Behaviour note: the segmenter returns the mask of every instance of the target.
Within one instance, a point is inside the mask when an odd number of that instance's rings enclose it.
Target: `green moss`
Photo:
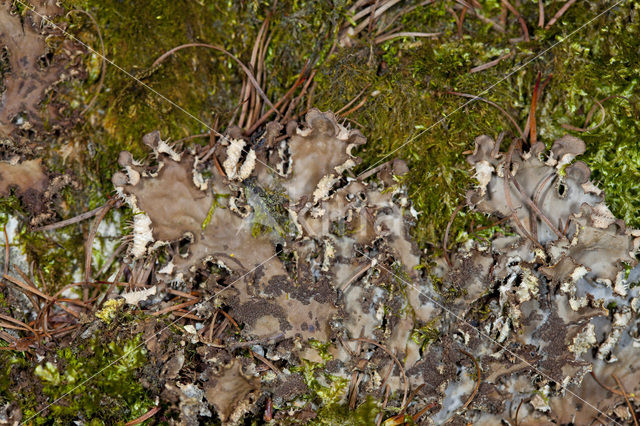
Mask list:
[[[25,407],[24,413],[25,419],[35,415],[36,424],[48,423],[54,419],[56,423],[63,424],[79,418],[85,421],[98,421],[107,424],[123,423],[144,414],[153,404],[145,393],[144,389],[137,379],[137,370],[146,363],[145,350],[142,346],[140,336],[124,341],[112,341],[104,344],[95,338],[85,345],[59,350],[56,363],[46,362],[35,367],[34,374],[39,377],[43,385],[42,391],[52,404],[46,411],[39,413],[33,408]]]
[[[437,317],[428,323],[421,327],[415,327],[412,331],[410,337],[420,348],[421,354],[427,346],[432,342],[438,339],[440,335],[440,331],[435,327],[439,321]]]
[[[336,404],[322,407],[318,412],[316,418],[312,420],[311,424],[318,425],[365,426],[371,425],[372,426],[376,424],[376,417],[380,411],[380,403],[371,396],[367,396],[366,400],[354,410],[350,410],[348,406]]]
[[[519,25],[509,25],[505,34],[501,34],[475,18],[467,17],[462,38],[457,38],[455,22],[443,2],[416,9],[402,18],[403,31],[442,31],[444,36],[435,40],[394,39],[376,48],[363,45],[341,50],[318,75],[317,104],[324,109],[338,109],[364,89],[370,95],[364,106],[349,116],[354,126],[359,126],[370,142],[359,153],[365,159],[361,171],[396,156],[408,160],[410,197],[421,215],[414,233],[421,246],[433,247],[438,254],[446,225],[453,211],[463,200],[465,192],[474,183],[465,164],[463,152],[473,148],[473,140],[477,135],[488,134],[494,137],[502,130],[516,136],[516,129],[499,110],[489,105],[452,95],[451,91],[480,95],[500,105],[524,127],[527,117],[537,74],[553,75],[538,109],[539,138],[548,143],[568,131],[559,126],[575,113],[582,120],[593,100],[616,94],[633,97],[637,81],[638,28],[637,2],[626,3],[590,23],[567,42],[555,45],[611,5],[607,2],[599,1],[574,7],[548,31],[529,26],[533,41],[514,44],[509,39],[520,35]],[[638,124],[627,101],[616,98],[608,101],[611,124],[600,127],[594,135],[582,135],[588,144],[586,160],[595,171],[593,176],[602,183],[614,212],[634,225],[640,221],[634,214],[638,207]],[[453,237],[463,236],[472,220],[477,224],[487,225],[484,216],[469,214],[455,221],[451,231]],[[537,4],[527,1],[519,9],[528,23],[537,22]],[[493,67],[477,73],[469,72],[472,68],[502,56],[509,51],[512,55]],[[500,2],[485,2],[482,13],[495,18],[499,14]],[[557,5],[547,5],[547,14],[556,14]]]

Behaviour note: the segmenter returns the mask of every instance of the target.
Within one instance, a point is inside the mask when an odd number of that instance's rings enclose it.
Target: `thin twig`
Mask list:
[[[32,287],[24,283],[17,279],[5,274],[3,274],[3,278],[15,284],[21,288],[27,290],[27,291],[37,295],[47,300],[52,300],[54,299],[50,296],[41,292],[41,291],[34,287]]]
[[[287,91],[283,97],[274,105],[279,108],[294,92],[297,88],[304,80],[304,76],[306,72],[307,66],[309,65],[309,61],[307,61],[304,66],[298,78],[291,88]],[[251,135],[261,125],[262,125],[275,110],[276,109],[272,108],[261,116],[246,132],[246,134]]]
[[[337,116],[341,115],[341,113],[355,103],[360,96],[362,96],[371,85],[371,83],[369,83],[350,101],[345,105],[337,111],[335,113],[336,117]]]
[[[91,280],[91,270],[92,252],[93,244],[99,225],[113,205],[118,201],[114,198],[107,202],[97,216],[91,227],[85,246],[85,286],[83,290],[83,300],[86,301],[89,297],[89,289],[87,285]]]
[[[516,146],[521,147],[522,141],[519,139],[514,141],[510,147],[507,156],[507,160],[505,164],[505,194],[508,205],[511,201],[510,191],[507,191],[507,185],[509,181],[513,183],[514,186],[520,194],[521,198],[537,215],[540,219],[544,221],[547,225],[560,239],[564,239],[565,235],[560,231],[538,207],[523,190],[518,181],[511,174],[510,168],[513,151]],[[541,248],[541,247],[537,240],[533,239],[522,225],[517,217],[511,205],[510,209],[513,211],[515,221],[517,222],[525,234]]]
[[[590,373],[594,380],[602,387],[608,391],[616,395],[623,396],[623,393],[619,391],[614,389],[607,386],[598,379],[593,371],[590,372]]]
[[[374,41],[376,45],[396,38],[407,37],[431,38],[442,36],[442,32],[433,33],[417,32],[396,32],[398,33],[389,34],[376,37]]]
[[[358,279],[366,272],[371,268],[371,264],[369,262],[368,264],[357,272],[342,286],[341,291],[344,293],[350,285]]]
[[[461,349],[457,349],[462,353],[471,359],[474,363],[476,371],[477,378],[476,379],[476,384],[472,393],[463,406],[461,410],[465,410],[471,403],[475,397],[479,389],[481,381],[481,374],[480,367],[475,357],[468,352]]]
[[[530,113],[530,146],[534,146],[537,142],[536,119],[536,108],[538,95],[538,91],[540,87],[541,72],[538,72],[538,74],[535,85],[531,102]]]
[[[513,150],[520,140],[517,140],[512,143],[508,151],[504,167],[504,173],[503,186],[506,203],[510,213],[510,216],[514,221],[516,225],[527,238],[537,246],[542,249],[542,247],[538,241],[531,236],[521,222],[513,206],[511,195],[510,181],[512,177],[510,169]]]
[[[514,421],[515,426],[518,426],[518,417],[520,409],[524,401],[524,399],[521,399],[516,410]]]
[[[142,423],[150,418],[156,414],[159,410],[159,406],[155,406],[150,410],[146,413],[139,417],[133,420],[126,423],[125,426],[133,426]]]
[[[408,393],[408,380],[405,371],[397,357],[384,346],[376,341],[366,338],[353,338],[352,341],[360,341],[374,345],[381,349],[385,352],[390,356],[391,356],[394,361],[399,368],[403,378],[404,386],[404,391],[403,398],[401,406],[404,406],[406,404]]]
[[[564,4],[548,23],[544,29],[548,29],[557,22],[557,20],[561,18],[566,11],[574,4],[576,0],[569,0]]]
[[[638,426],[638,422],[637,417],[636,417],[634,408],[629,399],[622,383],[618,377],[614,374],[612,374],[612,376],[615,380],[623,395],[628,406],[635,425],[636,426]]]
[[[496,22],[486,17],[480,12],[477,9],[477,5],[470,5],[462,0],[456,0],[457,5],[454,5],[454,8],[466,8],[472,12],[479,20],[489,25],[496,30],[501,33],[505,33],[505,25]]]
[[[176,305],[170,306],[155,312],[153,312],[149,315],[154,316],[158,316],[189,306],[193,305],[199,302],[199,298],[195,300],[191,300]]]
[[[10,251],[8,238],[8,234],[6,230],[6,223],[3,228],[5,240],[5,258],[4,271],[4,275],[8,275],[10,258]]]
[[[496,108],[506,116],[509,120],[516,128],[522,138],[525,138],[525,134],[516,121],[511,115],[507,113],[504,109],[494,102],[479,96],[465,93],[453,91],[446,91],[445,93],[463,97],[482,101]]]
[[[448,249],[447,249],[449,233],[453,222],[455,218],[462,208],[463,208],[464,204],[459,204],[453,212],[447,225],[444,236],[443,245],[443,250],[445,259],[449,267],[452,267],[452,263],[448,254]]]
[[[538,0],[539,15],[538,26],[538,27],[543,28],[544,26],[545,17],[544,0]]]
[[[153,62],[151,68],[154,68],[164,61],[168,57],[180,50],[190,47],[203,47],[215,50],[225,54],[234,60],[240,67],[247,76],[267,105],[271,106],[280,116],[281,114],[268,98],[262,89],[251,71],[235,56],[223,48],[219,46],[206,43],[188,43],[176,47],[166,52]]]
[[[502,4],[504,5],[516,16],[520,23],[523,32],[524,40],[528,42],[530,41],[529,33],[527,27],[526,21],[524,19],[516,9],[510,4],[508,0],[502,0]]]
[[[92,217],[99,213],[106,207],[107,203],[88,212],[86,212],[72,218],[33,229],[34,232],[49,231],[57,229],[71,225],[82,221]]]
[[[595,106],[594,104],[588,113],[584,124],[582,128],[577,127],[566,123],[561,124],[562,127],[569,130],[580,132],[589,132],[594,130],[600,127],[604,122],[606,115],[606,111],[601,102],[602,102],[608,98],[606,98],[601,101],[594,100]],[[595,110],[594,109],[599,106],[602,112],[602,116],[600,122],[596,125],[590,129],[588,126]]]
[[[492,67],[493,67],[503,60],[513,55],[513,52],[510,51],[510,52],[498,58],[484,64],[475,67],[470,70],[470,73],[474,73],[483,71]]]
[[[266,365],[271,369],[277,374],[281,374],[281,372],[273,363],[263,356],[257,353],[250,350],[251,354],[254,356]]]

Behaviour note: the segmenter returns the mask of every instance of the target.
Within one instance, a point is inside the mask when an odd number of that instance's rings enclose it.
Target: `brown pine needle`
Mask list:
[[[96,208],[88,212],[86,212],[72,218],[33,229],[33,231],[37,232],[44,231],[49,231],[57,229],[71,225],[82,221],[92,217],[101,212],[105,208],[106,204]]]
[[[612,376],[615,380],[623,395],[628,406],[635,425],[636,426],[638,426],[638,422],[637,417],[636,417],[634,408],[630,401],[622,383],[618,377],[614,374],[612,374]]]
[[[530,146],[534,146],[537,142],[536,119],[536,107],[539,89],[540,85],[541,74],[539,71],[538,74],[535,85],[531,102],[530,117]]]
[[[189,306],[196,304],[199,300],[200,299],[195,299],[197,300],[192,300],[168,307],[152,313],[149,315],[154,316],[158,316]]]
[[[449,267],[453,266],[448,253],[448,247],[447,249],[448,243],[449,233],[452,225],[455,218],[462,208],[463,208],[464,204],[459,204],[453,212],[447,225],[444,236],[443,245],[443,250],[445,259]]]
[[[482,101],[496,108],[505,115],[518,131],[521,137],[525,140],[525,134],[516,121],[510,114],[496,103],[482,97],[470,94],[460,92],[452,91],[448,91],[445,93],[477,100]]]
[[[166,52],[157,59],[154,62],[151,66],[152,69],[162,63],[166,58],[183,49],[191,47],[203,47],[218,51],[232,58],[240,67],[247,76],[252,84],[253,84],[256,90],[266,103],[268,105],[276,111],[278,115],[282,115],[278,109],[273,105],[264,92],[250,69],[235,56],[225,49],[219,46],[206,43],[188,43],[176,47]]]
[[[527,27],[526,21],[524,19],[516,9],[510,4],[508,0],[502,0],[502,4],[507,7],[508,10],[516,16],[520,23],[523,33],[524,40],[528,42],[530,41],[529,33]]]
[[[566,11],[574,4],[576,0],[568,0],[563,6],[553,17],[548,23],[544,29],[548,29],[557,22],[557,20],[561,18]]]
[[[375,38],[375,44],[380,44],[387,41],[397,38],[406,37],[429,38],[433,38],[438,37],[443,34],[440,32],[435,33],[415,32],[397,32],[397,33],[382,35]]]
[[[617,390],[607,386],[598,379],[593,371],[590,372],[590,373],[594,380],[602,387],[608,391],[616,395],[623,396],[623,393]]]
[[[251,354],[256,357],[256,358],[262,362],[271,369],[277,374],[281,374],[281,372],[273,363],[263,356],[257,353],[250,350]]]
[[[457,349],[462,353],[471,359],[474,363],[476,371],[477,378],[476,379],[476,384],[472,393],[465,403],[462,409],[466,409],[471,403],[475,397],[479,389],[481,381],[481,373],[479,365],[475,357],[468,352],[461,349]]]
[[[5,274],[3,274],[3,278],[9,281],[23,289],[40,297],[50,301],[55,301],[52,297],[42,292],[36,288],[32,286],[26,284],[15,278]]]
[[[359,341],[371,344],[376,346],[381,349],[389,355],[394,361],[399,368],[403,378],[404,385],[404,389],[403,400],[401,406],[404,407],[407,401],[408,393],[408,379],[402,365],[398,359],[391,351],[381,344],[373,340],[366,338],[354,338],[350,341]]]
[[[160,407],[156,406],[150,410],[146,413],[139,417],[133,420],[126,423],[125,426],[133,426],[142,423],[147,420],[153,416],[159,411],[159,408]]]

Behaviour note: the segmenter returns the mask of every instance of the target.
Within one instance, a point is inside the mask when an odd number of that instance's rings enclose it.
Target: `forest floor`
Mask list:
[[[409,367],[410,351],[391,348],[393,333],[387,319],[369,335],[350,329],[340,335],[332,321],[350,322],[348,289],[357,288],[362,301],[384,294],[380,317],[397,308],[413,319],[406,333],[423,358],[431,346],[480,381],[486,360],[455,345],[442,316],[422,317],[402,282],[423,280],[447,307],[463,301],[469,294],[452,270],[472,276],[479,271],[461,264],[483,242],[521,234],[517,224],[504,221],[517,215],[472,208],[468,195],[481,178],[469,159],[481,134],[505,141],[503,159],[512,140],[519,139],[526,149],[571,135],[585,142],[579,159],[590,168],[589,180],[606,194],[607,209],[630,229],[640,228],[640,125],[638,121],[640,70],[640,1],[415,0],[261,1],[150,0],[144,3],[109,0],[14,0],[0,2],[0,222],[4,226],[0,289],[0,424],[222,424],[242,423],[391,424],[463,421],[465,411],[510,412],[509,424],[536,422],[534,391],[521,410],[494,406],[489,388],[471,386],[455,410],[440,409],[451,400],[452,379],[444,374],[432,400]],[[360,235],[360,228],[322,229],[313,249],[302,245],[317,215],[343,208],[330,203],[358,183],[368,214],[398,218],[403,232],[390,231],[389,247],[367,235],[355,247],[348,281],[339,282],[339,272],[323,273],[346,259],[328,260],[328,236]],[[276,335],[258,331],[264,324],[242,304],[259,293],[275,305],[297,301],[326,321],[317,331],[284,315],[289,323]],[[259,280],[286,274],[288,282],[242,293],[219,297],[221,291],[244,279],[231,259],[260,262],[241,249],[276,256],[282,265],[278,272],[256,266]],[[175,185],[175,194],[203,189],[198,183],[213,184],[213,196],[195,228],[181,220],[200,208],[196,196],[142,209],[145,200],[173,193],[164,188],[150,195],[146,189],[163,180],[162,169],[181,170],[166,186],[188,176],[185,186]],[[608,381],[617,400],[601,410],[615,422],[632,424],[639,409],[631,384]],[[180,270],[180,259],[189,257],[199,244],[224,251],[226,262],[208,258],[206,271],[192,263]],[[472,322],[490,318],[488,295],[462,316]],[[250,206],[249,238],[223,234],[230,223],[246,224],[241,213]],[[628,303],[637,324],[634,292],[625,301],[605,298],[611,322],[617,312],[613,303]],[[314,277],[316,295],[282,289]],[[306,151],[305,140],[327,135],[325,152]],[[375,352],[391,366],[378,374],[365,365]],[[253,155],[257,158],[252,180],[234,179]],[[280,166],[295,171],[279,190],[272,190]],[[153,224],[141,253],[136,253],[145,217]],[[322,179],[333,176],[325,198],[316,196]],[[363,305],[356,322],[376,315]],[[234,164],[231,141],[241,141]],[[218,218],[234,209],[241,212],[226,221]],[[239,245],[235,254],[218,241]],[[317,180],[301,181],[319,168]],[[355,145],[345,149],[331,138]],[[168,242],[152,252],[152,242]],[[628,273],[636,260],[624,260]],[[176,237],[170,229],[190,230]],[[569,217],[557,227],[569,229]],[[338,360],[350,356],[354,365]]]

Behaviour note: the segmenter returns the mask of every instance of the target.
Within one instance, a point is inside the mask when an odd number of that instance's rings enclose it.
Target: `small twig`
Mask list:
[[[225,316],[239,331],[240,329],[240,328],[238,324],[228,313],[221,309],[218,311]]]
[[[458,20],[457,25],[458,37],[462,39],[463,34],[462,32],[463,28],[462,28],[464,20],[464,19],[469,8],[465,7],[463,7],[463,9]]]
[[[529,33],[527,27],[526,21],[524,19],[516,9],[510,4],[508,0],[502,0],[502,4],[504,5],[516,16],[520,23],[523,32],[524,40],[528,42],[530,41]]]
[[[190,47],[203,47],[215,50],[223,53],[233,59],[240,67],[247,76],[267,105],[274,109],[280,116],[281,114],[268,98],[262,89],[251,71],[235,56],[223,48],[219,46],[206,43],[188,43],[176,47],[166,52],[153,62],[151,68],[154,68],[164,61],[168,57],[180,50]]]
[[[68,219],[58,222],[33,229],[34,232],[49,231],[57,229],[71,225],[82,221],[92,217],[101,212],[111,201],[88,212],[86,212],[72,218]],[[118,200],[118,204],[120,203]]]
[[[455,0],[457,4],[453,8],[466,8],[472,12],[479,20],[489,25],[496,30],[501,33],[505,33],[505,25],[496,22],[486,17],[477,10],[479,5],[472,1],[473,5],[468,4],[462,0]]]
[[[560,19],[567,10],[574,4],[576,0],[569,0],[563,5],[548,23],[544,29],[548,29],[556,23],[558,19]]]
[[[83,300],[86,301],[89,297],[89,291],[88,284],[91,280],[91,265],[93,244],[99,225],[113,205],[118,201],[114,197],[105,204],[92,225],[85,245],[85,286],[83,290]]]
[[[306,72],[307,66],[309,65],[309,61],[307,61],[304,66],[297,80],[281,99],[276,102],[275,107],[280,107],[294,92],[304,80],[304,76]],[[246,134],[250,135],[257,130],[260,125],[262,125],[275,110],[276,109],[272,108],[261,116],[246,132]]]
[[[538,23],[538,27],[543,28],[544,26],[545,17],[544,0],[538,0],[539,18]]]
[[[412,416],[413,422],[417,422],[418,419],[428,411],[434,408],[439,404],[435,402],[433,402],[429,404]]]
[[[376,341],[366,338],[353,338],[352,341],[360,341],[374,345],[381,349],[390,356],[391,356],[394,361],[399,368],[403,378],[404,386],[404,391],[402,403],[401,405],[404,407],[407,401],[408,391],[408,380],[405,371],[397,357],[384,346]]]
[[[637,417],[636,417],[634,408],[629,399],[622,383],[618,377],[614,374],[612,374],[612,376],[615,380],[623,395],[628,406],[635,425],[636,426],[638,426],[638,422]]]
[[[505,176],[509,174],[509,178],[514,186],[519,192],[522,199],[537,215],[541,220],[545,222],[550,229],[561,239],[567,238],[565,236],[550,220],[538,207],[523,190],[518,181],[511,174],[509,169],[505,174]],[[521,140],[517,142],[521,144]]]
[[[395,160],[389,160],[357,176],[358,181],[363,181],[379,172],[379,171],[383,169],[393,162]]]
[[[376,19],[380,16],[387,10],[393,6],[401,0],[389,0],[383,4],[372,13],[370,8],[368,13],[371,13],[373,16],[369,19]],[[359,33],[366,27],[367,27],[369,23],[367,20],[363,20],[360,24],[358,24],[354,30],[352,37],[354,37]]]
[[[392,34],[382,35],[375,38],[375,44],[380,44],[387,41],[397,38],[406,37],[431,38],[442,36],[442,32],[433,33],[417,32],[398,32]]]
[[[511,167],[511,161],[514,149],[520,140],[517,140],[512,143],[508,151],[504,167],[504,171],[503,188],[505,196],[505,200],[510,213],[510,216],[514,221],[517,227],[521,230],[522,234],[535,244],[537,246],[542,249],[542,247],[538,241],[532,236],[528,232],[521,222],[513,206],[511,195],[510,181],[512,177],[510,169]]]
[[[457,349],[462,353],[471,359],[474,363],[476,371],[477,378],[476,379],[476,384],[472,393],[463,406],[461,410],[465,410],[471,403],[475,397],[479,389],[481,381],[481,374],[480,367],[475,357],[468,352],[461,349]]]
[[[516,121],[516,120],[501,107],[497,104],[489,100],[479,96],[460,92],[452,91],[446,91],[445,93],[472,99],[482,101],[496,108],[506,116],[516,128],[523,139],[525,138],[525,134]]]
[[[281,121],[283,122],[287,122],[295,111],[295,109],[302,98],[306,93],[309,87],[312,83],[316,74],[317,70],[313,69],[299,94],[290,102],[284,117]]]
[[[344,293],[350,285],[358,279],[366,272],[371,268],[371,264],[369,262],[366,266],[361,269],[351,278],[342,286],[341,291]]]
[[[229,347],[229,351],[234,352],[236,349],[248,347],[255,345],[261,345],[268,344],[276,342],[284,336],[284,332],[279,332],[271,336],[260,339],[250,341],[234,343]]]
[[[422,383],[413,390],[409,396],[407,400],[407,405],[401,408],[399,415],[404,415],[410,403],[415,397],[426,385],[425,383]]]
[[[371,83],[369,83],[350,101],[345,105],[337,111],[335,113],[336,117],[337,116],[341,115],[341,113],[355,103],[360,96],[362,96],[371,85]]]
[[[21,288],[41,297],[47,300],[52,300],[54,299],[50,296],[41,292],[41,291],[34,287],[28,285],[24,283],[17,279],[5,274],[3,274],[3,278],[13,283]]]
[[[534,192],[533,200],[534,204],[539,205],[540,197],[550,181],[553,181],[557,175],[555,172],[550,172],[546,177],[539,182]],[[537,220],[532,212],[531,216],[531,220],[530,229],[532,235],[537,236]],[[563,234],[567,234],[564,232],[563,230]]]
[[[534,89],[534,95],[532,101],[532,107],[535,98],[535,104],[539,103],[541,97],[544,90],[552,78],[552,74],[550,74],[539,87],[536,93]],[[524,130],[525,135],[530,133],[530,129],[532,122],[532,110],[530,109],[526,124]]]
[[[541,73],[539,71],[538,74],[535,85],[531,102],[530,113],[530,146],[534,146],[537,142],[536,119],[536,108],[538,95],[538,91],[540,86]]]
[[[133,420],[126,423],[125,426],[133,426],[141,423],[147,420],[156,414],[159,410],[159,406],[156,406],[143,415]]]
[[[254,356],[266,365],[271,369],[277,374],[281,374],[281,372],[273,363],[263,356],[257,353],[250,350],[251,354]]]
[[[33,328],[26,324],[10,316],[2,314],[0,314],[0,319],[2,319],[9,322],[14,324],[19,327],[23,330],[32,332],[36,337],[37,338],[39,338],[39,334]],[[16,327],[8,324],[2,324],[1,326],[8,328],[12,328],[16,329]]]
[[[602,387],[608,391],[616,395],[623,396],[623,393],[619,391],[614,389],[607,386],[598,379],[593,371],[590,372],[590,373],[594,380]]]
[[[211,132],[207,132],[207,133],[198,134],[189,136],[175,141],[174,143],[176,144],[188,141],[199,138],[202,138],[209,137]]]
[[[594,130],[600,127],[604,122],[606,115],[606,111],[603,106],[601,102],[602,102],[608,98],[606,98],[601,101],[594,100],[595,105],[591,108],[586,117],[585,122],[582,128],[577,127],[566,123],[561,124],[562,127],[569,130],[580,132],[589,132]],[[596,107],[599,106],[602,112],[602,116],[600,121],[595,127],[589,128],[588,126],[592,117]]]
[[[199,302],[199,298],[194,300],[190,300],[176,305],[170,306],[155,312],[153,312],[149,315],[154,316],[158,316],[189,306],[193,305]]]
[[[3,228],[5,240],[5,258],[4,271],[4,275],[8,275],[9,269],[10,255],[10,251],[8,238],[8,234],[6,230],[6,223]]]
[[[376,9],[378,5],[379,0],[375,0],[372,10],[370,14],[369,24],[368,29],[369,34],[371,34],[373,26],[374,23],[376,18],[375,13]]]
[[[519,411],[524,401],[524,399],[521,399],[516,410],[514,421],[515,426],[518,426],[518,419]]]
[[[475,67],[470,70],[470,73],[475,73],[480,72],[493,67],[503,60],[513,55],[513,52],[510,51],[510,52],[498,58],[484,64]]]
[[[459,204],[456,208],[452,213],[452,214],[445,230],[444,238],[443,243],[443,250],[445,259],[449,267],[452,267],[452,263],[449,256],[447,247],[448,243],[449,233],[453,222],[455,218],[462,208],[463,208],[464,204]]]

